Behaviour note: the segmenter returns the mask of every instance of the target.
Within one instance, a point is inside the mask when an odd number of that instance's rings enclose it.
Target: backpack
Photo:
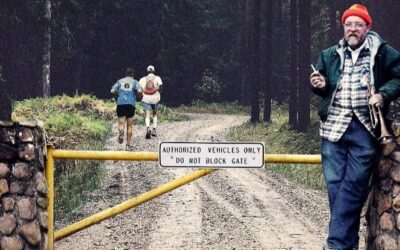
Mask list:
[[[152,95],[156,93],[157,91],[157,89],[156,89],[154,81],[155,81],[155,77],[151,77],[147,76],[146,79],[146,85],[143,91],[144,93],[148,95]]]

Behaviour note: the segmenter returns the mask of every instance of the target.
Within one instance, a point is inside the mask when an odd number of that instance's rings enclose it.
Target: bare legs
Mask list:
[[[124,116],[122,117],[118,117],[118,128],[119,134],[118,141],[121,145],[123,143],[124,135],[124,130],[126,121],[126,117]]]
[[[157,112],[156,110],[152,110],[153,125],[153,129],[151,132],[150,127],[150,116],[151,110],[145,110],[145,124],[147,129],[146,134],[146,139],[150,139],[151,137],[151,135],[156,136],[156,131],[158,119],[157,118]]]
[[[133,117],[129,118],[127,118],[127,140],[126,145],[129,146],[131,142],[132,134],[133,121]]]
[[[118,117],[118,127],[119,135],[118,140],[121,145],[123,143],[124,135],[125,125],[126,123],[127,130],[127,134],[126,141],[127,149],[129,149],[131,143],[133,122],[133,117],[129,118],[126,118],[125,116],[123,117]]]

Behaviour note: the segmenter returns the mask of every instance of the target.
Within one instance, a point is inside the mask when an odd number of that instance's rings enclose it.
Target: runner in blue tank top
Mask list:
[[[127,128],[126,147],[127,151],[132,149],[131,142],[132,133],[133,119],[135,112],[136,94],[135,96],[136,91],[141,92],[141,90],[138,81],[134,79],[134,68],[127,68],[126,73],[126,77],[118,80],[111,88],[111,92],[114,96],[116,98],[117,108],[116,110],[118,118],[118,126],[119,134],[118,141],[121,145],[123,143],[124,137],[125,123]]]

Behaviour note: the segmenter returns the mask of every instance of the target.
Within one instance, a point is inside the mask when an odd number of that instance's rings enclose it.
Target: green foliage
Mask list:
[[[57,96],[50,98],[35,98],[13,103],[13,107],[14,111],[13,116],[14,121],[31,120],[43,120],[48,142],[57,148],[83,150],[102,150],[104,141],[110,134],[111,123],[115,114],[114,102],[108,101],[103,101],[88,95],[77,96],[73,97]],[[56,197],[55,201],[56,219],[65,218],[69,219],[76,215],[72,212],[76,207],[85,202],[85,192],[89,192],[99,186],[104,171],[102,163],[98,161],[57,161],[55,172],[55,185]]]
[[[46,130],[49,142],[54,144],[59,147],[66,148],[73,148],[77,145],[79,145],[82,138],[90,138],[103,140],[108,134],[110,124],[107,124],[106,121],[112,120],[115,115],[113,104],[111,101],[103,101],[88,95],[84,95],[72,97],[65,96],[57,96],[50,98],[35,98],[13,103],[13,121],[30,120],[40,120],[44,122],[44,126]]]
[[[48,133],[58,135],[63,134],[66,132],[74,134],[78,134],[83,137],[87,136],[88,137],[96,139],[100,139],[104,138],[108,130],[106,126],[106,122],[103,120],[99,120],[95,118],[91,117],[86,117],[79,114],[69,113],[63,113],[59,114],[54,114],[52,117],[48,118],[45,124],[45,128]]]
[[[206,69],[199,83],[195,84],[195,95],[196,99],[207,102],[217,101],[217,100],[221,99],[221,82],[219,82],[216,76],[208,69]]]
[[[160,105],[159,108],[158,117],[160,122],[165,122],[180,121],[184,121],[189,119],[186,115],[169,108],[165,105]],[[143,120],[143,125],[144,123],[144,118]]]
[[[57,160],[56,162],[57,170],[56,168],[55,189],[56,196],[55,201],[55,221],[71,221],[80,215],[76,208],[81,205],[84,204],[87,198],[87,193],[96,189],[100,186],[100,182],[105,172],[102,161],[84,161],[80,160],[74,161]],[[79,146],[79,150],[103,150],[103,145],[102,141],[94,140],[83,141],[84,145]]]
[[[33,120],[31,119],[42,120],[45,124],[47,119],[55,114],[71,112],[85,116],[93,116],[106,120],[111,119],[114,115],[114,103],[111,101],[105,101],[98,99],[94,96],[88,95],[77,95],[73,97],[63,95],[61,96],[56,96],[49,98],[34,98],[21,101],[17,101],[13,103],[13,119],[17,121],[24,119],[27,120]]]
[[[288,124],[288,118],[287,109],[284,105],[278,106],[274,103],[271,122],[266,125],[260,123],[256,124],[247,123],[230,131],[227,138],[231,141],[264,141],[267,154],[320,154],[320,140],[318,131],[319,121],[315,113],[312,114],[312,121],[310,129],[305,133],[299,133],[292,129]],[[317,165],[291,164],[267,164],[266,166],[287,177],[316,189],[323,189],[324,185],[321,167]]]
[[[175,111],[183,113],[201,113],[222,114],[232,114],[247,115],[251,112],[249,107],[245,107],[237,102],[227,103],[207,103],[202,101],[196,100],[198,101],[194,101],[191,105],[182,105],[179,107],[174,109]]]

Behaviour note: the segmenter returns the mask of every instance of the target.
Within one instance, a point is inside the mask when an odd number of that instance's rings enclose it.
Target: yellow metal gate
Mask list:
[[[48,249],[54,250],[54,242],[86,228],[141,204],[145,202],[177,188],[200,178],[217,170],[218,169],[201,169],[188,174],[136,197],[84,219],[64,228],[54,232],[54,163],[56,159],[69,159],[92,160],[114,160],[137,161],[158,161],[159,153],[151,152],[132,152],[110,151],[86,151],[56,150],[49,147],[46,162],[46,178],[49,190],[48,195],[49,202],[48,209]],[[321,155],[302,155],[266,154],[264,158],[266,163],[321,164]]]

